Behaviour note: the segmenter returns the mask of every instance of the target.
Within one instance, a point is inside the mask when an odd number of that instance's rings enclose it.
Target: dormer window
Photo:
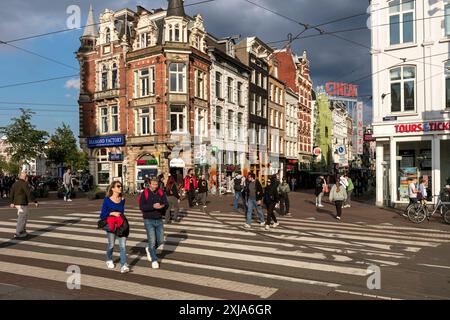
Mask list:
[[[106,67],[107,66],[103,66],[101,76],[102,80],[101,85],[101,90],[104,91],[108,89],[108,71]]]
[[[174,37],[174,41],[176,42],[180,42],[180,26],[181,25],[177,24],[175,26],[174,32],[175,30]]]
[[[140,35],[140,48],[146,48],[148,43],[147,44],[148,39],[148,35],[147,33],[143,33],[141,34]]]
[[[118,82],[117,83],[118,76],[118,70],[117,65],[118,64],[114,63],[112,69],[112,88],[115,89],[119,86],[117,86]]]
[[[111,41],[111,35],[110,30],[111,29],[107,28],[105,30],[105,41],[106,43],[110,43]]]

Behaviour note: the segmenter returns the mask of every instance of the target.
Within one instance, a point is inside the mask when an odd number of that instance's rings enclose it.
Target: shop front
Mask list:
[[[187,174],[185,161],[181,158],[174,158],[170,161],[169,166],[169,172],[171,176],[173,176],[175,180],[179,185],[183,183],[184,178]]]
[[[140,157],[136,162],[136,188],[138,192],[143,190],[145,187],[145,180],[150,178],[157,177],[159,173],[159,162],[157,158],[150,154],[145,154]]]
[[[450,122],[427,122],[386,125],[374,128],[376,137],[376,173],[377,205],[381,206],[386,205],[394,206],[409,203],[408,188],[408,182],[411,178],[417,184],[422,178],[428,188],[428,195],[438,195],[443,187],[450,182]],[[434,196],[432,202],[437,200]]]

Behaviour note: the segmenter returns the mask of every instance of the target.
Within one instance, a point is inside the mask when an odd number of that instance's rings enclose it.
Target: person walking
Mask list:
[[[4,178],[3,174],[0,174],[0,198],[1,200],[4,196],[6,181],[5,176]]]
[[[179,194],[177,185],[175,180],[173,176],[170,176],[168,182],[166,186],[166,192],[168,200],[169,206],[167,210],[165,218],[165,222],[170,224],[172,220],[173,219],[176,223],[180,221],[178,214],[179,216],[179,210],[180,196]],[[173,217],[172,219],[172,210],[174,212]]]
[[[150,183],[150,187],[145,189],[141,194],[139,198],[139,207],[143,215],[145,230],[146,228],[148,246],[145,249],[147,254],[147,258],[151,263],[153,269],[159,269],[159,264],[157,256],[157,249],[162,245],[164,238],[164,226],[162,220],[165,209],[167,209],[169,205],[168,200],[162,189],[158,188],[158,179],[152,178]]]
[[[343,202],[347,199],[347,193],[345,187],[340,184],[339,179],[337,179],[336,183],[331,189],[329,197],[330,202],[334,202],[336,207],[336,211],[337,213],[336,218],[337,220],[341,220],[342,210],[342,206]]]
[[[294,177],[292,177],[291,182],[291,191],[294,192],[296,187],[296,178]]]
[[[347,181],[347,189],[346,187],[347,194],[347,199],[343,208],[350,208],[351,206],[351,197],[354,189],[354,185],[352,180],[346,173],[345,177]]]
[[[262,209],[263,189],[261,183],[256,178],[254,173],[249,174],[249,182],[246,188],[246,193],[248,196],[247,208],[248,207],[246,218],[246,224],[244,224],[244,228],[251,228],[253,210],[256,209],[260,225],[263,226],[265,225],[265,221],[264,216]]]
[[[283,178],[282,184],[278,187],[278,193],[279,191],[281,205],[280,206],[280,212],[284,215],[289,217],[292,216],[290,212],[290,205],[289,194],[291,190],[288,183],[287,182],[286,178]],[[281,209],[284,207],[284,210]]]
[[[34,198],[31,192],[31,190],[27,181],[27,175],[25,172],[21,172],[17,181],[12,185],[10,193],[10,208],[16,208],[18,217],[16,228],[16,232],[13,238],[19,239],[23,239],[28,235],[26,230],[26,226],[28,218],[29,212],[29,207],[28,209],[29,202],[34,201],[36,207],[38,207],[38,202]]]
[[[324,207],[322,204],[322,198],[327,187],[327,184],[325,179],[324,176],[320,176],[316,179],[315,194],[316,199],[315,201],[315,205],[320,208]]]
[[[125,216],[125,200],[123,197],[122,185],[119,181],[115,181],[108,187],[108,193],[103,202],[101,212],[100,219],[105,222],[104,230],[106,231],[108,242],[106,253],[106,264],[108,269],[114,269],[115,267],[113,260],[113,252],[116,240],[118,238],[120,254],[120,262],[121,266],[120,271],[122,273],[128,273],[130,270],[127,263],[126,244],[126,240],[129,234],[129,227],[124,226],[126,217]],[[127,230],[119,231],[123,225]]]
[[[267,209],[267,217],[265,227],[266,230],[269,230],[272,220],[274,221],[273,227],[277,227],[279,224],[276,218],[274,213],[275,207],[278,203],[280,200],[278,192],[278,188],[275,182],[273,182],[274,178],[275,177],[270,177],[272,178],[268,178],[267,185],[264,191],[264,203]]]
[[[202,204],[205,209],[207,206],[208,184],[208,183],[205,175],[202,175],[198,182],[198,188],[199,200]]]
[[[187,194],[188,198],[189,207],[191,208],[194,206],[195,196],[195,192],[198,188],[198,184],[197,180],[193,174],[193,170],[189,168],[188,173],[188,174],[185,179],[184,183],[184,187]]]
[[[241,173],[239,172],[236,176],[233,181],[234,189],[234,196],[233,207],[234,211],[238,212],[238,204],[240,198],[241,200],[241,197],[245,208],[245,200],[243,195],[243,191],[245,186],[245,180]]]
[[[63,176],[63,184],[66,190],[66,192],[64,196],[64,201],[66,201],[71,202],[72,200],[70,198],[73,187],[73,184],[71,170],[72,169],[68,168]]]
[[[426,182],[422,177],[419,181],[419,185],[418,189],[417,198],[419,201],[426,201],[426,200],[428,196],[426,186]]]

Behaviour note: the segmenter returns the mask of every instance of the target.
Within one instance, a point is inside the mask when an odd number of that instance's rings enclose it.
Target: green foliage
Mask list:
[[[62,164],[63,166],[70,165],[74,160],[78,158],[78,151],[75,137],[73,132],[67,124],[63,123],[62,126],[56,129],[54,134],[50,137],[49,146],[47,153],[47,157],[50,162],[54,162],[56,164]]]
[[[19,173],[19,164],[14,162],[8,162],[2,157],[0,157],[0,173],[5,173],[9,174],[16,175]]]
[[[11,118],[11,124],[5,127],[0,127],[0,134],[5,135],[10,146],[11,147],[7,150],[11,157],[12,162],[20,165],[25,160],[38,157],[44,149],[45,143],[48,133],[44,131],[36,130],[35,126],[31,124],[31,119],[34,112],[28,109],[20,108],[22,114],[17,118]]]

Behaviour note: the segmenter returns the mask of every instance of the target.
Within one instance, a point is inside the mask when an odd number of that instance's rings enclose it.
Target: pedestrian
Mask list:
[[[208,190],[208,183],[205,175],[202,175],[198,182],[198,188],[199,200],[202,204],[204,209],[205,207],[206,209]]]
[[[64,196],[64,201],[66,201],[71,202],[72,200],[70,198],[73,187],[73,184],[71,170],[72,169],[68,168],[63,176],[63,183],[66,190],[66,192]]]
[[[233,180],[234,190],[234,196],[233,207],[234,211],[238,211],[238,202],[241,197],[245,208],[245,201],[244,197],[243,192],[245,185],[245,180],[243,176],[242,176],[240,171]]]
[[[321,208],[325,206],[322,205],[322,198],[327,188],[327,184],[325,179],[324,176],[320,175],[316,180],[315,193],[316,200],[315,201],[316,208],[317,207]]]
[[[343,187],[340,183],[338,178],[336,182],[336,183],[331,189],[329,197],[330,202],[334,202],[336,207],[336,211],[337,213],[336,218],[337,220],[341,220],[342,210],[342,206],[343,202],[347,199],[347,195],[345,187]]]
[[[0,174],[0,198],[1,200],[4,196],[4,194],[6,182],[5,176],[4,178],[3,174]]]
[[[116,240],[118,238],[120,254],[120,262],[121,266],[120,271],[122,273],[128,273],[130,270],[127,263],[126,244],[126,240],[129,234],[129,226],[126,225],[125,208],[125,200],[123,197],[123,190],[122,183],[118,181],[114,181],[109,187],[107,197],[104,199],[101,211],[100,219],[105,222],[103,229],[106,231],[108,242],[106,253],[106,264],[108,269],[114,269],[115,267],[113,260],[113,252]],[[125,230],[120,229],[124,226]]]
[[[270,177],[272,178],[268,178],[267,185],[265,188],[264,193],[264,203],[267,209],[267,217],[265,227],[266,231],[270,229],[271,221],[273,220],[274,222],[273,227],[277,227],[279,224],[276,218],[274,213],[275,207],[278,203],[280,199],[279,198],[278,189],[277,185],[271,180],[274,180],[274,177]]]
[[[265,222],[264,215],[262,209],[263,189],[261,183],[256,178],[254,173],[249,174],[249,182],[246,188],[246,193],[248,196],[247,208],[248,207],[246,219],[246,224],[244,224],[244,228],[251,228],[253,210],[256,209],[259,222],[261,226],[265,226]]]
[[[347,189],[346,187],[347,194],[347,199],[343,208],[350,208],[351,206],[351,197],[354,189],[354,185],[352,180],[346,173],[345,177],[347,181]]]
[[[280,212],[284,215],[289,217],[292,216],[290,212],[290,205],[289,194],[291,191],[288,183],[287,182],[286,178],[283,178],[282,184],[278,187],[280,198],[281,205],[280,205]],[[284,206],[284,210],[281,209]]]
[[[38,207],[38,202],[34,199],[27,181],[27,175],[25,172],[21,172],[19,176],[19,180],[16,181],[11,188],[10,195],[10,208],[16,208],[18,217],[16,228],[16,232],[13,238],[22,239],[27,237],[26,225],[28,220],[29,210],[28,206],[29,202],[34,201],[36,207]]]
[[[428,194],[427,196],[426,182],[422,177],[419,181],[418,193],[417,194],[417,199],[422,202],[426,201]]]
[[[189,206],[191,209],[194,205],[195,197],[195,192],[198,188],[198,184],[197,180],[193,174],[193,170],[189,168],[188,173],[188,174],[185,179],[184,184],[185,191],[187,192]]]
[[[150,187],[145,189],[141,194],[139,198],[139,206],[143,215],[145,230],[146,228],[148,246],[145,249],[147,254],[147,258],[152,264],[152,269],[158,269],[159,265],[157,257],[157,249],[162,245],[164,238],[164,226],[162,220],[165,211],[169,206],[168,200],[162,189],[158,188],[158,181],[156,178],[152,178],[150,182]]]
[[[296,178],[294,177],[292,177],[291,182],[291,188],[292,192],[294,192],[296,187]]]
[[[172,218],[176,223],[180,221],[179,214],[179,210],[180,196],[179,194],[177,185],[175,180],[173,176],[170,176],[168,182],[166,186],[166,192],[168,200],[169,206],[166,213],[165,218],[165,222],[167,223],[171,223]],[[173,217],[173,218],[172,217],[172,211],[174,212]]]
[[[414,179],[410,177],[409,179],[408,177],[408,190],[409,204],[407,209],[412,205],[417,203],[418,202],[417,195],[418,192],[416,187],[416,183]]]

